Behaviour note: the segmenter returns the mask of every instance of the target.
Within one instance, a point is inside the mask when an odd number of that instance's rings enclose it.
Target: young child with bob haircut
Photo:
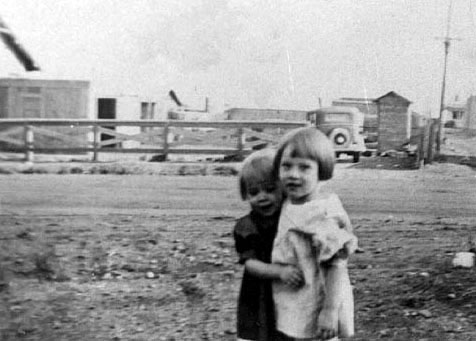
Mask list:
[[[274,171],[273,164],[276,150],[268,149],[263,149],[252,154],[244,160],[239,176],[239,185],[241,198],[249,203],[251,210],[247,215],[239,219],[234,228],[235,247],[239,256],[239,263],[244,265],[244,270],[237,308],[237,330],[238,340],[275,341],[289,339],[276,332],[274,308],[272,293],[272,281],[278,282],[292,290],[296,290],[302,283],[302,273],[297,267],[291,264],[271,264],[271,255],[273,243],[276,234],[282,201],[282,190],[277,180],[273,177]]]
[[[279,331],[296,340],[324,340],[334,338],[338,336],[349,337],[354,334],[353,317],[353,303],[352,290],[347,270],[347,257],[357,248],[357,238],[353,235],[350,220],[337,195],[333,193],[326,193],[321,190],[322,181],[332,179],[335,161],[334,150],[330,140],[321,132],[314,127],[296,129],[284,138],[278,149],[274,164],[275,175],[280,181],[285,194],[277,234],[274,241],[272,256],[272,263],[290,264],[297,266],[304,274],[304,284],[298,289],[291,289],[279,282],[273,282],[273,295],[276,313],[276,326]]]

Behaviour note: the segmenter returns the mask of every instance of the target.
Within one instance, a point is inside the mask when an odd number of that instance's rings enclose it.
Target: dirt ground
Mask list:
[[[247,213],[247,205],[239,200],[234,172],[222,172],[220,177],[203,171],[190,176],[159,175],[155,173],[111,175],[112,174],[2,174],[0,180],[0,340],[236,340],[235,310],[242,269],[237,263],[231,232],[235,219]],[[326,184],[326,188],[339,194],[351,217],[363,252],[352,257],[350,269],[356,304],[356,340],[476,340],[476,269],[453,268],[451,262],[455,252],[470,250],[471,233],[476,239],[476,172],[464,165],[433,164],[419,170],[372,169],[344,163],[338,165],[335,178]],[[193,174],[182,167],[182,175]]]

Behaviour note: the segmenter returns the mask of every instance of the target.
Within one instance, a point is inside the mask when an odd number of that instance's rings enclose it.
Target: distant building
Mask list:
[[[390,150],[399,150],[404,144],[409,142],[411,136],[412,116],[409,106],[412,102],[392,91],[374,100],[378,109],[378,153]]]
[[[89,81],[69,80],[51,80],[12,78],[0,78],[0,118],[88,118]]]
[[[454,101],[447,104],[445,108],[445,114],[442,120],[446,123],[452,121],[455,128],[465,128],[467,124],[466,119],[467,121],[467,112],[468,114],[467,107],[468,101],[459,101],[457,96]]]
[[[468,98],[466,105],[466,114],[464,119],[463,117],[464,123],[464,128],[470,131],[475,131],[476,129],[476,96],[474,95],[473,95]]]
[[[226,119],[231,120],[257,120],[261,121],[266,120],[274,120],[297,121],[307,121],[307,111],[291,110],[267,109],[238,108],[232,108],[225,111],[225,115]]]
[[[93,113],[95,119],[124,120],[153,120],[164,119],[164,117],[160,117],[157,108],[157,101],[153,99],[136,95],[123,95],[116,95],[102,96],[94,99],[94,103],[95,107]],[[107,128],[121,134],[132,135],[138,134],[147,130],[147,127],[129,126],[121,126],[115,127],[111,126]],[[139,146],[141,142],[135,141],[121,141],[122,147],[131,148]],[[99,140],[104,141],[115,138],[113,135],[102,132]]]
[[[90,81],[10,78],[0,78],[0,119],[46,118],[51,119],[88,119],[89,90]],[[73,139],[84,146],[88,144],[88,137],[84,130],[73,129],[65,126],[61,127],[49,127],[45,129],[41,127],[35,127],[35,146],[45,148],[63,146],[67,143],[71,143]],[[22,141],[22,133],[12,128],[2,127],[3,136],[0,140],[0,145],[8,150],[14,150],[17,144],[13,141]]]

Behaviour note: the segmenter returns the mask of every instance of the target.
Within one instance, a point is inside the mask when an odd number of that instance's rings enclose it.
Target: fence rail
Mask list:
[[[244,156],[260,145],[267,144],[275,144],[283,134],[291,129],[308,126],[308,122],[274,121],[194,121],[172,120],[163,121],[141,120],[109,120],[63,119],[0,119],[0,150],[23,152],[27,161],[33,161],[35,153],[62,153],[66,154],[83,153],[92,153],[92,160],[97,162],[99,153],[151,153],[162,154],[165,161],[168,154],[215,154]]]

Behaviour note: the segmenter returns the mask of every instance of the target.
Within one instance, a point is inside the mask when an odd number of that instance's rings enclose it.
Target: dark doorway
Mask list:
[[[112,98],[99,98],[97,103],[98,105],[98,119],[116,119],[116,99]],[[115,138],[113,137],[115,136],[104,133],[100,133],[100,141],[104,141]],[[108,129],[115,130],[115,126],[103,126],[103,128]],[[112,145],[104,146],[110,148],[117,146],[114,144]]]

